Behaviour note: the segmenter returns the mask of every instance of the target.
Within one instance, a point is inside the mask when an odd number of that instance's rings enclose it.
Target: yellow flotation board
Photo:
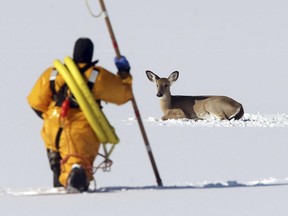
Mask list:
[[[75,97],[86,118],[90,125],[93,130],[97,136],[100,142],[105,144],[108,143],[108,139],[103,129],[100,125],[97,119],[95,114],[84,96],[78,85],[71,74],[67,67],[62,64],[60,60],[56,59],[54,62],[54,65],[58,72],[60,73]]]
[[[94,97],[87,85],[87,81],[85,81],[77,66],[71,57],[67,56],[64,60],[65,64],[70,72],[74,80],[77,84],[80,90],[88,103],[94,114],[100,126],[104,132],[108,140],[108,143],[112,144],[116,144],[119,143],[119,139],[116,134],[114,128],[111,126],[106,117],[96,102]]]

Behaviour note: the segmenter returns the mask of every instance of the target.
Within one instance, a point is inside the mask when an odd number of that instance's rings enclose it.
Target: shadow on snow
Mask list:
[[[133,186],[135,187],[125,186],[105,187],[100,188],[94,191],[91,191],[91,193],[100,193],[117,192],[121,191],[142,190],[174,190],[195,189],[212,189],[233,188],[242,188],[261,187],[282,186],[287,186],[288,182],[282,183],[265,183],[245,184],[239,183],[236,181],[229,181],[226,183],[210,183],[199,186],[197,185],[190,185],[176,186],[178,185],[170,186]]]

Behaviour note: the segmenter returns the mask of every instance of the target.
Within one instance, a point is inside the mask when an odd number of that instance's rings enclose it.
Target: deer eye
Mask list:
[[[165,84],[165,88],[169,87],[168,86],[168,84]]]

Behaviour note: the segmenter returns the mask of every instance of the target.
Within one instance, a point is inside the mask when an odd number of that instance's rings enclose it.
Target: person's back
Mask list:
[[[96,136],[74,98],[66,85],[64,79],[53,67],[49,68],[41,75],[28,97],[28,102],[38,115],[44,119],[44,122],[41,134],[45,143],[51,168],[54,174],[54,186],[74,187],[80,191],[84,191],[88,189],[89,183],[93,178],[92,167],[98,152],[100,144]],[[87,81],[92,93],[97,101],[104,100],[102,101],[113,103],[120,105],[128,101],[132,98],[132,78],[129,72],[130,68],[129,64],[125,57],[115,61],[118,70],[118,75],[113,74],[99,66],[94,66],[92,62],[93,48],[93,44],[90,39],[85,38],[81,38],[76,41],[73,55],[73,59],[78,66],[80,70],[84,68],[83,75]],[[63,100],[70,93],[71,104],[65,118],[61,117],[61,111]],[[62,162],[60,167],[60,159]]]

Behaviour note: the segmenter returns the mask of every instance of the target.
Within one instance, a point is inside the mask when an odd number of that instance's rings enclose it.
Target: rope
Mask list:
[[[94,174],[100,169],[102,169],[103,172],[109,172],[111,171],[111,167],[113,164],[113,162],[110,158],[109,160],[109,156],[105,153],[105,155],[104,155],[100,153],[98,153],[98,155],[104,158],[104,162],[103,160],[98,166],[94,167],[93,168],[93,174]]]
[[[96,18],[98,18],[102,15],[103,11],[99,11],[101,12],[98,14],[94,14],[89,5],[89,4],[88,0],[85,0],[86,6],[91,16],[92,16]]]
[[[93,174],[94,174],[100,169],[102,169],[103,172],[109,172],[111,171],[111,167],[113,163],[113,161],[109,159],[107,160],[105,159],[104,161],[100,163],[97,167],[93,167]]]

